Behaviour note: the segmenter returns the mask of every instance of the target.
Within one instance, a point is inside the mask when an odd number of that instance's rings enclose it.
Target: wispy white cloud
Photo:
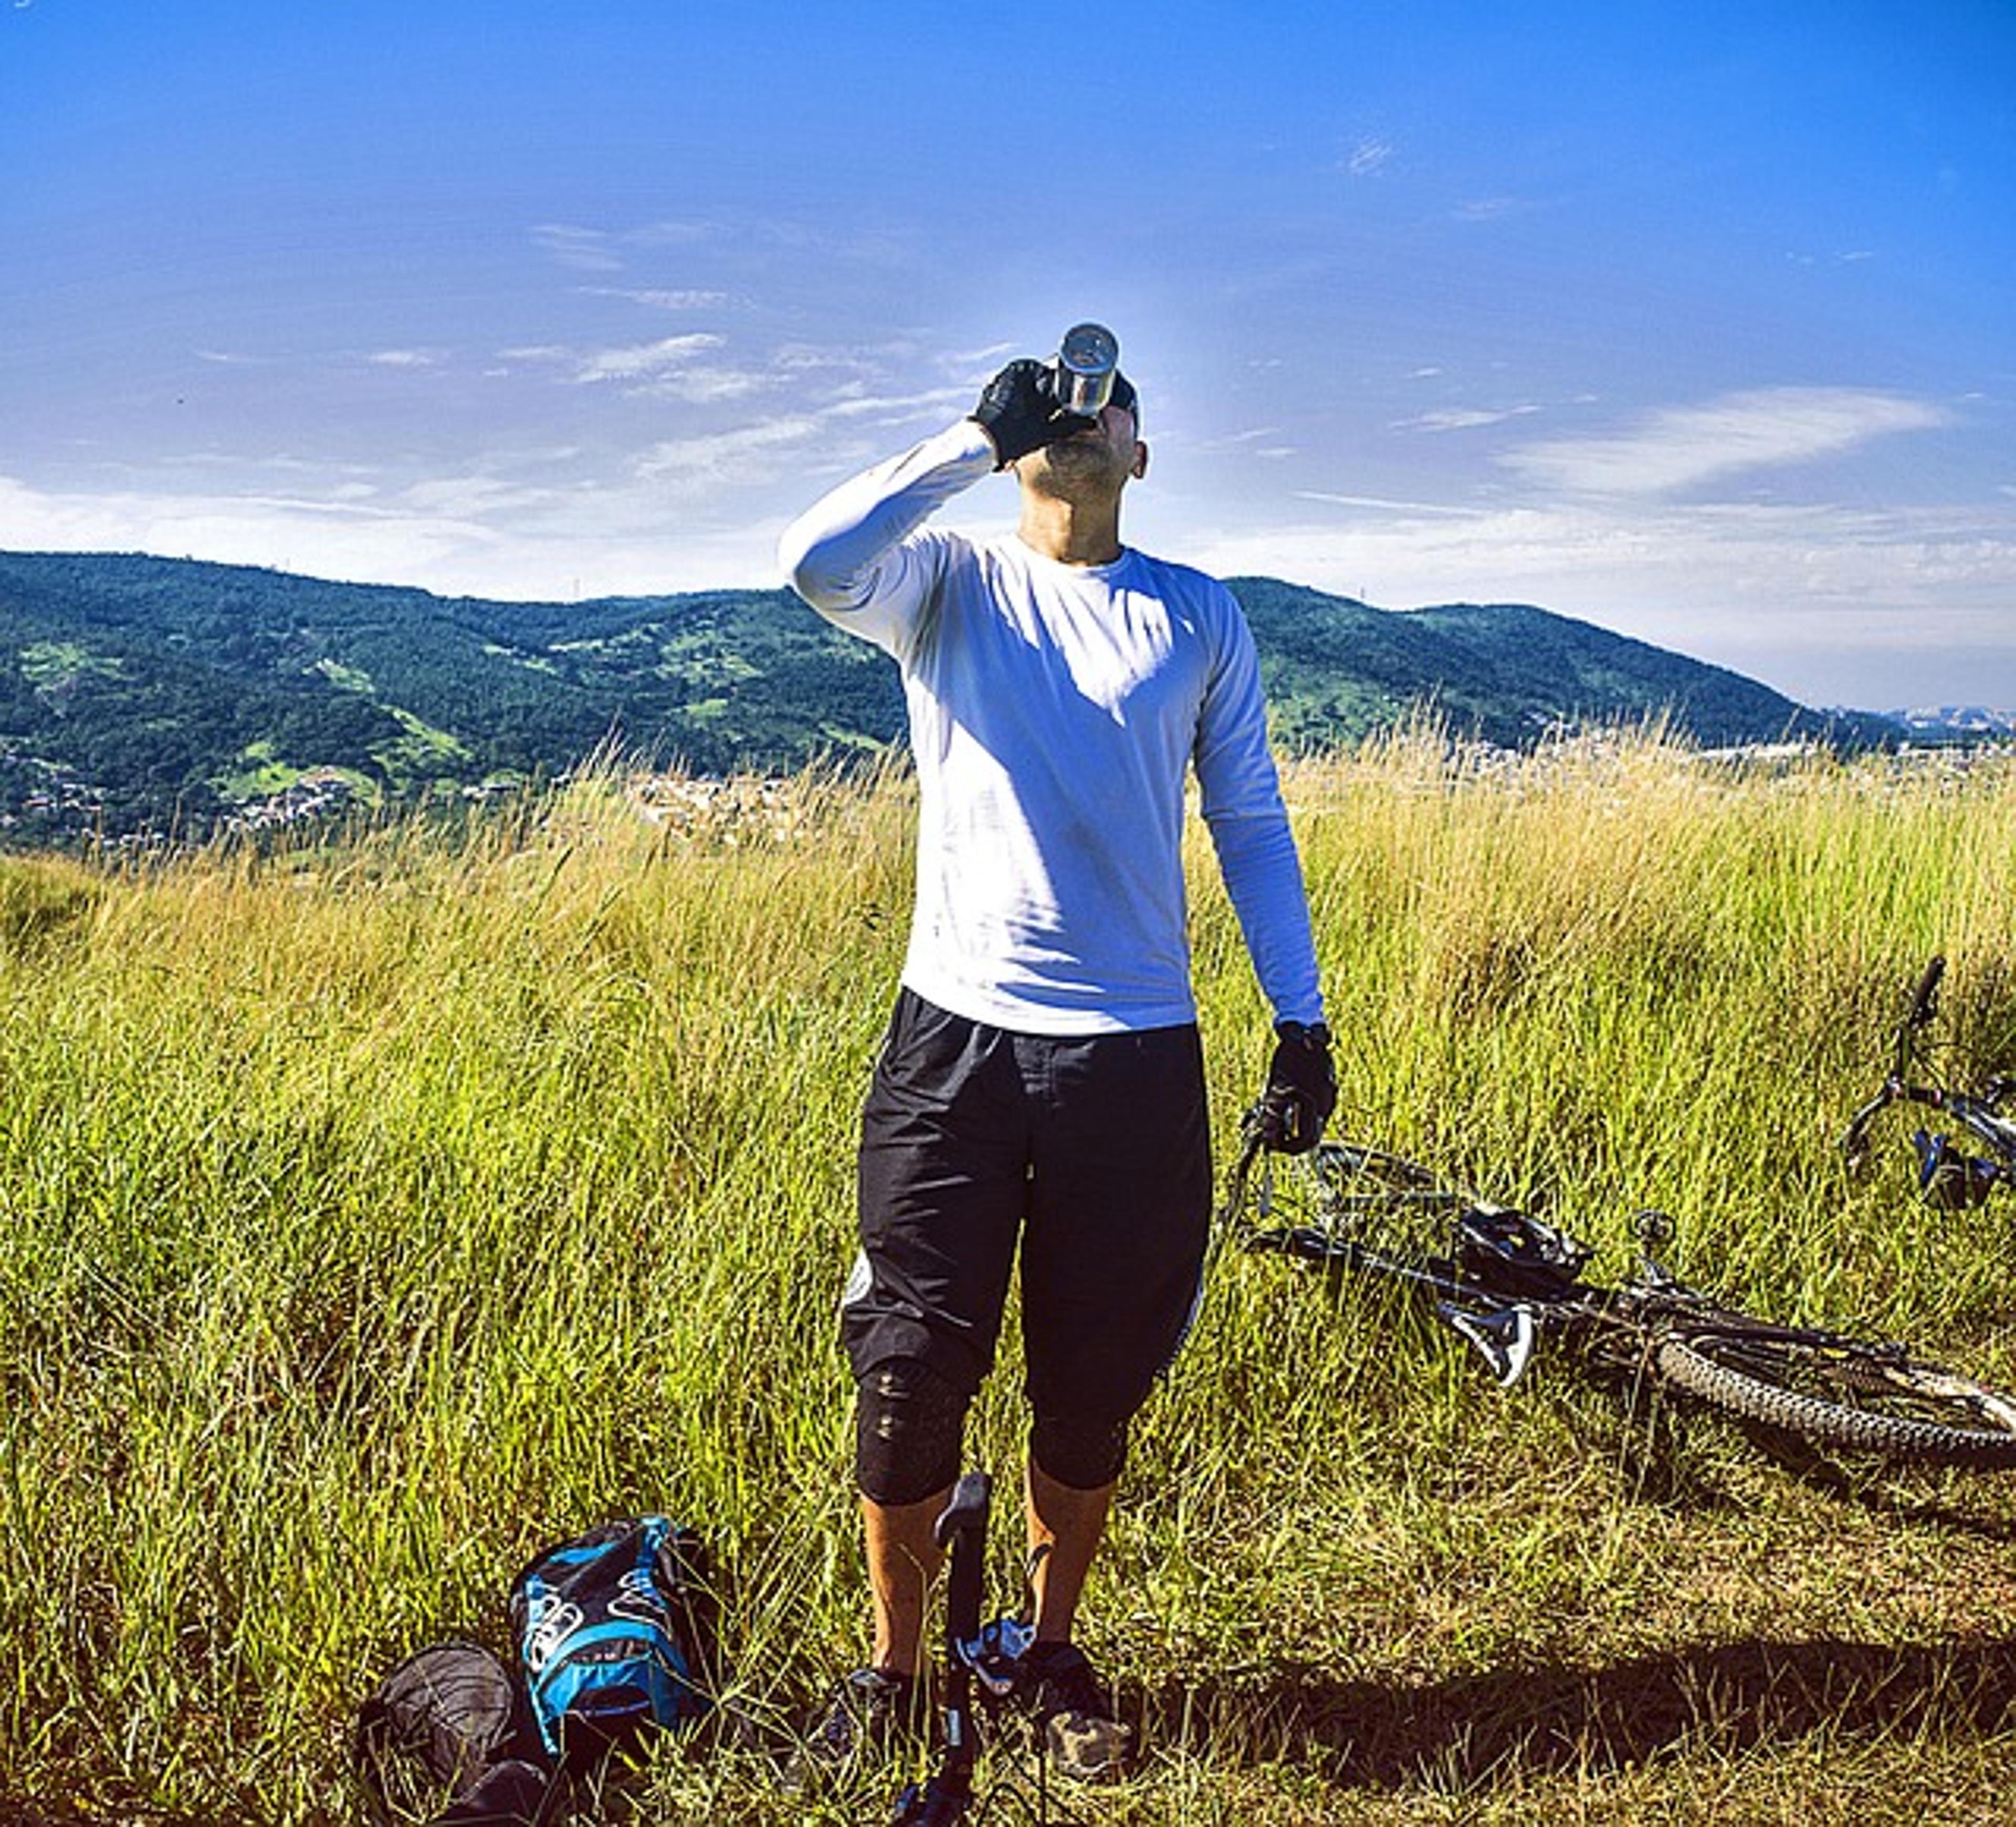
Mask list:
[[[367,352],[364,359],[370,365],[398,369],[422,369],[436,366],[439,359],[434,352],[423,350],[403,348],[390,348]]]
[[[863,388],[846,388],[819,409],[816,416],[824,420],[881,425],[916,424],[927,416],[941,423],[974,401],[970,387],[950,387],[911,393],[884,394]]]
[[[319,577],[416,586],[443,593],[519,600],[769,585],[785,510],[735,493],[736,481],[755,474],[757,453],[730,445],[711,453],[661,452],[653,471],[555,480],[545,486],[481,473],[368,491],[175,490],[141,484],[117,491],[55,492],[0,474],[0,550],[149,552],[276,568]]]
[[[1294,491],[1294,499],[1387,513],[1438,517],[1452,517],[1475,521],[1487,517],[1489,511],[1457,506],[1305,489]]]
[[[1017,354],[1017,346],[1012,343],[996,341],[975,349],[953,351],[948,359],[961,369],[987,369],[989,372]]]
[[[348,491],[323,496],[257,491],[202,493],[135,488],[98,493],[56,493],[35,488],[12,477],[0,477],[0,548],[74,550],[142,550],[170,556],[188,554],[229,562],[268,564],[329,577],[399,581],[484,541],[484,530],[474,521],[447,522],[420,512],[376,504]]]
[[[640,344],[589,350],[549,344],[502,351],[501,359],[558,368],[574,384],[613,386],[634,399],[675,401],[700,408],[738,403],[767,394],[788,393],[801,411],[858,414],[895,410],[916,411],[949,398],[971,400],[971,385],[887,395],[883,384],[895,363],[887,352],[788,344],[770,351],[757,364],[711,360],[729,348],[729,338],[714,332],[695,332]]]
[[[613,297],[658,310],[675,312],[719,308],[731,302],[731,295],[725,291],[693,288],[661,289],[600,286],[583,286],[578,289],[584,296]]]
[[[787,416],[745,426],[725,434],[659,441],[636,458],[633,470],[639,478],[684,492],[766,481],[797,467],[792,457],[819,436],[821,422],[816,414]]]
[[[401,491],[387,514],[430,518],[445,516],[466,521],[488,516],[551,509],[563,495],[553,487],[489,472],[418,481]]]
[[[621,271],[625,264],[607,230],[565,223],[536,225],[531,232],[535,243],[560,265],[578,271],[605,272]]]
[[[643,247],[688,247],[715,240],[725,232],[722,224],[708,218],[663,218],[628,232],[622,239],[631,243]]]
[[[657,340],[648,344],[592,351],[574,360],[574,379],[585,384],[630,382],[662,375],[668,370],[686,366],[696,358],[724,347],[725,338],[711,333],[698,333]]]
[[[1375,137],[1368,136],[1360,139],[1345,157],[1345,168],[1352,177],[1366,177],[1377,172],[1392,160],[1395,149],[1390,142]]]
[[[1287,448],[1280,441],[1283,436],[1279,427],[1262,426],[1215,438],[1190,441],[1185,447],[1189,456],[1197,456],[1233,453],[1247,455],[1270,455]]]
[[[1531,602],[1762,678],[1807,703],[1849,703],[1874,709],[1939,693],[2016,705],[2016,528],[2010,513],[1691,503],[1589,497],[1541,506],[1467,506],[1305,492],[1299,499],[1340,508],[1328,521],[1309,514],[1268,528],[1171,527],[1188,557],[1220,575],[1268,574],[1398,608],[1462,600]],[[1137,516],[1136,533],[1156,535],[1147,516]]]
[[[1784,387],[1731,394],[1699,405],[1665,409],[1651,414],[1631,429],[1615,434],[1539,441],[1503,454],[1499,461],[1532,481],[1582,493],[1639,495],[1669,494],[1714,478],[1741,472],[1787,467],[1845,453],[1882,437],[1937,427],[1950,422],[1946,409],[1931,402],[1887,392],[1848,388]]]
[[[1454,409],[1430,412],[1395,423],[1395,430],[1417,430],[1442,433],[1485,427],[1537,413],[1540,408],[1530,403],[1502,409]]]
[[[633,390],[642,398],[675,400],[696,405],[711,405],[743,400],[776,387],[780,383],[774,373],[747,369],[697,367],[665,373]]]

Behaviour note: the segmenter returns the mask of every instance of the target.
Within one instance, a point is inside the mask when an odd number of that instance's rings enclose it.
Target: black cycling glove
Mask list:
[[[988,381],[971,416],[986,431],[996,450],[997,469],[1085,427],[1092,421],[1065,410],[1056,398],[1054,372],[1043,362],[1025,358],[1010,362]]]
[[[1283,1022],[1276,1024],[1277,1039],[1265,1086],[1258,1109],[1258,1133],[1264,1146],[1276,1152],[1304,1153],[1315,1146],[1336,1105],[1337,1094],[1328,1030],[1323,1025]]]

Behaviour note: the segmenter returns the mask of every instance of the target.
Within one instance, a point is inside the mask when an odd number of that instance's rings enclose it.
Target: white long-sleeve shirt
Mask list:
[[[885,649],[902,668],[921,796],[916,903],[902,981],[924,999],[964,1017],[1020,1032],[1069,1036],[1176,1025],[1195,1019],[1180,852],[1186,772],[1195,766],[1204,817],[1260,982],[1279,1019],[1320,1020],[1323,1004],[1300,867],[1269,749],[1257,658],[1242,611],[1222,582],[1128,548],[1113,563],[1087,568],[1049,560],[1013,535],[981,543],[923,524],[945,502],[993,470],[995,451],[977,424],[963,421],[833,490],[785,531],[779,556],[794,589],[834,624]]]

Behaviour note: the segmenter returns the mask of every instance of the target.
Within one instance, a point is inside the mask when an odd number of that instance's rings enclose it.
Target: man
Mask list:
[[[1118,1774],[1130,1748],[1103,1688],[1072,1639],[1078,1603],[1125,1458],[1129,1422],[1182,1343],[1198,1298],[1211,1198],[1207,1112],[1187,947],[1180,851],[1186,773],[1193,766],[1221,869],[1279,1032],[1262,1108],[1270,1146],[1312,1147],[1336,1100],[1306,899],[1268,744],[1256,658],[1239,605],[1220,582],[1121,545],[1121,497],[1147,470],[1137,393],[1123,375],[1096,420],[1064,410],[1052,367],[1024,359],[994,377],[971,416],[835,489],[785,532],[779,556],[794,589],[836,625],[883,647],[902,667],[921,797],[916,906],[898,996],[864,1110],[859,1175],[860,1251],[843,1305],[843,1334],[857,1385],[856,1463],[874,1608],[871,1659],[847,1680],[810,1740],[808,1758],[843,1763],[912,1715],[925,1652],[925,1602],[940,1560],[933,1530],[960,1468],[964,1414],[991,1364],[1018,1248],[1031,1431],[1025,1494],[1036,1634],[1017,1680],[1058,1768],[1088,1779]],[[1016,477],[1021,508],[1015,535],[980,543],[923,524],[952,496],[1001,469]]]

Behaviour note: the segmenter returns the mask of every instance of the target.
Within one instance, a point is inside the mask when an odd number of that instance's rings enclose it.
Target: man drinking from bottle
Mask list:
[[[902,979],[864,1108],[858,1183],[860,1250],[842,1306],[844,1339],[857,1386],[856,1462],[873,1597],[873,1645],[815,1728],[801,1764],[845,1764],[911,1714],[925,1650],[924,1605],[939,1560],[933,1527],[960,1469],[965,1413],[992,1363],[1007,1290],[1019,1264],[1030,1430],[1025,1495],[1036,1616],[1017,1684],[1059,1769],[1089,1779],[1121,1771],[1131,1737],[1075,1637],[1078,1603],[1126,1456],[1129,1425],[1183,1341],[1199,1296],[1212,1185],[1204,1083],[1188,950],[1181,846],[1189,774],[1276,1031],[1264,1104],[1269,1146],[1312,1147],[1336,1100],[1307,901],[1269,749],[1255,650],[1237,601],[1217,580],[1122,544],[1121,500],[1149,467],[1136,390],[1117,369],[1088,391],[1067,365],[1023,359],[993,377],[970,416],[836,488],[786,531],[779,557],[797,594],[837,626],[882,647],[902,668],[921,798],[916,899]],[[1020,492],[1017,530],[981,542],[927,524],[945,502],[1000,470]]]

